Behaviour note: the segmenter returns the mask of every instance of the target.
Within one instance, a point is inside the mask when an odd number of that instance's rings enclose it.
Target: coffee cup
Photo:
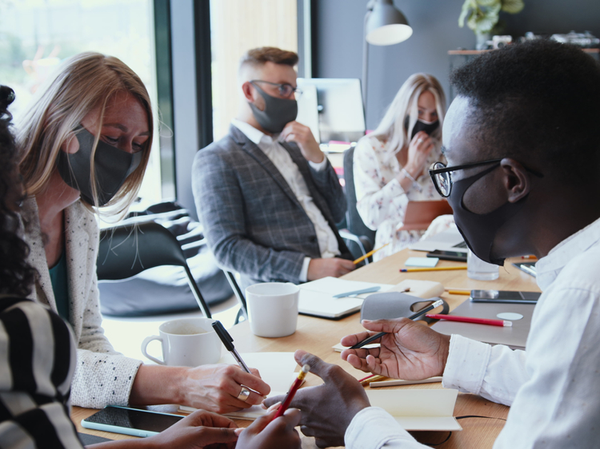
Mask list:
[[[159,325],[159,335],[150,336],[144,339],[141,348],[143,355],[158,364],[172,366],[182,366],[195,367],[200,365],[216,363],[220,360],[222,344],[212,325],[213,319],[203,318],[189,318],[172,320]],[[162,345],[162,360],[148,353],[147,346],[152,340],[159,340]]]
[[[292,283],[274,282],[269,282],[252,285],[246,288],[246,297],[249,320],[251,330],[255,335],[263,337],[281,337],[290,335],[295,332],[297,324],[299,292],[298,286]]]

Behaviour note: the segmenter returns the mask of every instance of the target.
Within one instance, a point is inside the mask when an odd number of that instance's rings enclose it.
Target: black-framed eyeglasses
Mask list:
[[[262,80],[252,80],[249,82],[253,84],[256,83],[263,83],[271,85],[277,87],[280,95],[283,97],[287,98],[294,94],[300,94],[303,92],[299,88],[295,87],[288,83],[275,83]]]
[[[429,174],[436,189],[441,196],[445,198],[449,197],[453,185],[451,174],[454,171],[486,165],[493,164],[499,165],[503,158],[495,159],[472,163],[448,167],[443,162],[437,162],[433,163],[429,170]],[[525,167],[526,170],[541,178],[544,175],[534,170]]]

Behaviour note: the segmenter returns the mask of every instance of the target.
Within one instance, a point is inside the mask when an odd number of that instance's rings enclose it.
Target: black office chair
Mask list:
[[[359,256],[372,250],[375,242],[375,232],[366,226],[362,220],[356,208],[357,201],[354,181],[353,176],[353,156],[355,147],[352,147],[344,152],[343,164],[344,168],[345,192],[347,201],[346,226],[348,230],[356,238],[350,239],[349,246],[351,252]],[[341,235],[348,240],[348,236]]]
[[[245,297],[243,292],[239,286],[236,279],[234,274],[232,272],[224,270],[225,275],[240,305],[240,308],[238,312],[235,320],[234,325],[239,323],[248,319],[247,305]]]
[[[127,225],[123,225],[102,230],[97,265],[98,280],[119,280],[131,277],[147,269],[165,265],[181,266],[185,271],[190,288],[201,310],[207,318],[211,318],[211,313],[202,295],[190,270],[179,241],[171,232],[161,225],[153,221],[149,221]]]

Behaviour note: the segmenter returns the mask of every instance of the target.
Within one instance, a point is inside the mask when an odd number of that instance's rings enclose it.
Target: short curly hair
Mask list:
[[[458,95],[467,98],[473,108],[470,120],[470,134],[481,143],[482,157],[512,157],[564,183],[578,185],[592,182],[596,183],[595,176],[600,163],[600,64],[576,46],[541,39],[512,45],[485,54],[451,73],[450,80]]]
[[[0,86],[0,293],[14,295],[21,297],[27,297],[30,293],[35,280],[36,272],[25,262],[29,252],[27,244],[18,235],[19,217],[16,211],[17,207],[16,202],[24,197],[17,189],[22,185],[18,182],[17,167],[17,153],[14,137],[11,131],[11,121],[12,117],[7,108],[14,98],[14,92],[8,86]]]

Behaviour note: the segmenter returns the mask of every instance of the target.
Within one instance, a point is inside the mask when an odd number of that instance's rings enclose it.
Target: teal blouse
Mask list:
[[[69,298],[68,285],[67,268],[66,253],[64,250],[57,264],[49,270],[53,290],[58,313],[65,321],[69,322]]]

